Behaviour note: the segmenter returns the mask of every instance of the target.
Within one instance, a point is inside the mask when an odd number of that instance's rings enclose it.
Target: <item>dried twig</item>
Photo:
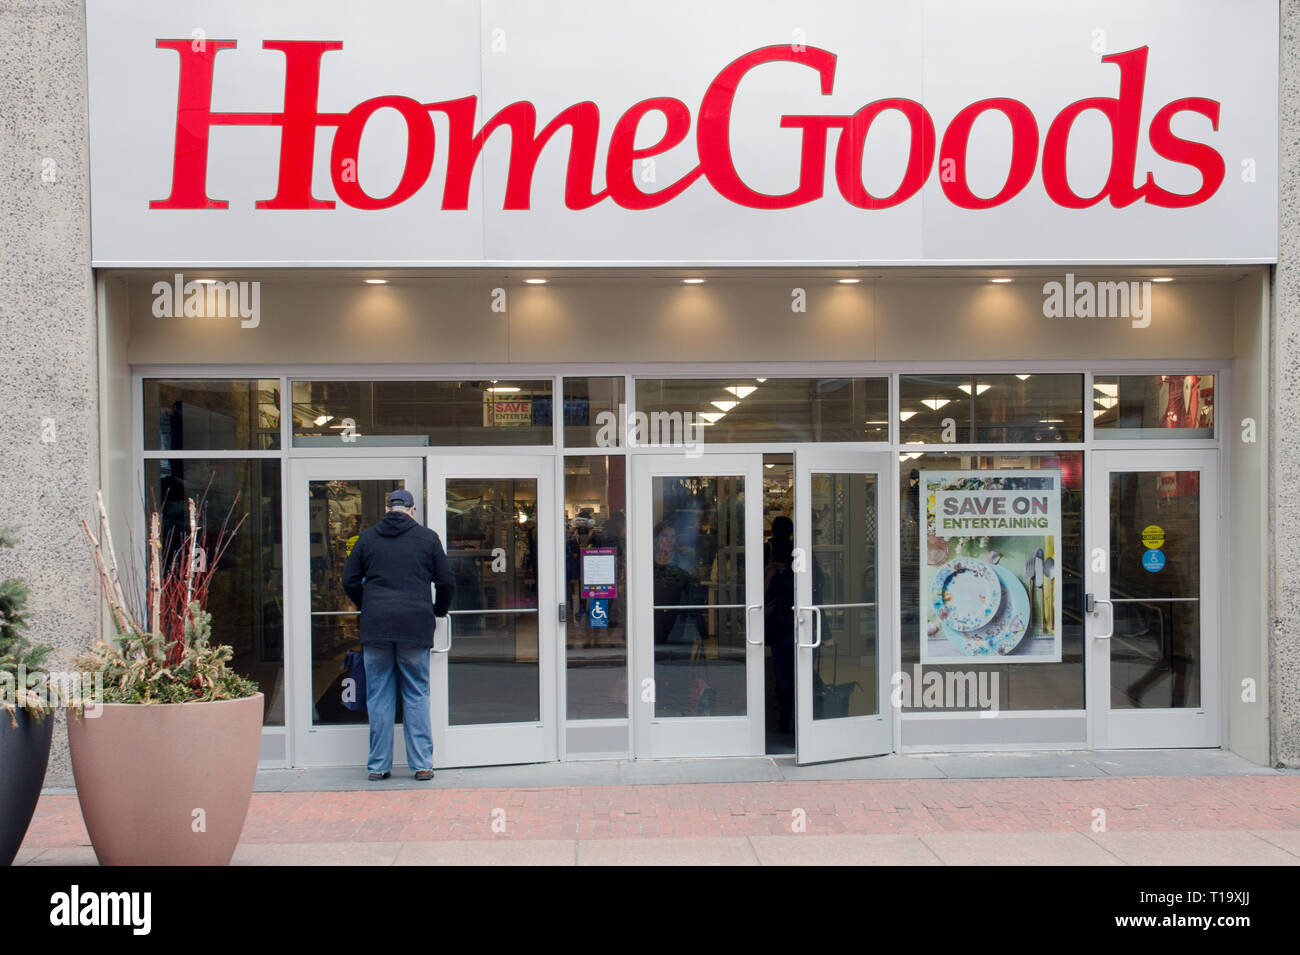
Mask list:
[[[137,628],[113,587],[109,570],[105,562],[100,542],[90,529],[87,521],[83,520],[82,526],[93,547],[93,552],[105,597],[118,628],[119,632],[135,632]]]
[[[151,623],[151,634],[157,639],[161,637],[161,559],[160,516],[156,510],[151,516],[149,547],[150,551]]]
[[[194,499],[190,498],[188,502],[188,511],[190,531],[188,545],[188,553],[183,555],[186,561],[185,568],[186,595],[182,613],[182,634],[184,630],[184,626],[189,616],[194,594],[193,582],[196,553],[197,531],[196,506]]]

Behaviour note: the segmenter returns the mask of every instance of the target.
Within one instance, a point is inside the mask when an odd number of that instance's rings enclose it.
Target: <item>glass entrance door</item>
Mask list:
[[[795,655],[797,762],[801,764],[882,754],[892,751],[893,717],[886,703],[889,698],[888,674],[892,669],[892,603],[893,533],[884,488],[892,488],[893,470],[891,455],[811,450],[796,453],[795,508],[795,549],[792,557],[797,601]],[[774,635],[768,635],[769,644],[777,645]]]
[[[679,454],[645,454],[634,458],[631,558],[634,678],[634,726],[637,757],[648,758],[695,756],[762,755],[764,746],[763,661],[762,459],[760,455],[711,455],[695,460]]]
[[[526,456],[433,457],[428,458],[429,524],[441,536],[456,578],[456,592],[449,616],[439,625],[435,640],[431,686],[435,766],[444,767],[538,762],[557,759],[556,691],[558,594],[553,561],[557,550],[553,458]]]
[[[1218,501],[1216,455],[1213,451],[1163,450],[1158,452],[1110,451],[1094,453],[1089,525],[1089,664],[1088,695],[1093,745],[1098,748],[1211,747],[1220,744],[1219,707]]]
[[[359,613],[342,588],[343,565],[360,533],[383,519],[387,496],[393,489],[406,488],[422,506],[423,461],[419,458],[381,458],[359,459],[309,458],[290,462],[290,526],[286,535],[291,549],[287,563],[290,580],[291,653],[287,661],[293,731],[292,764],[299,766],[365,766],[368,750],[368,724],[365,709],[352,709],[357,697],[346,664],[348,651],[360,650]],[[405,760],[404,741],[395,735],[395,760]]]

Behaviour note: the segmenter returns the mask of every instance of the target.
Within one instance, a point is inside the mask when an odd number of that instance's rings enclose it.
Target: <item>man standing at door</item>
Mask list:
[[[345,562],[342,581],[344,589],[360,611],[360,629],[366,680],[366,701],[370,722],[368,767],[370,781],[390,777],[397,694],[399,685],[404,713],[404,732],[408,764],[418,780],[431,780],[434,775],[429,693],[430,659],[436,621],[447,614],[455,591],[454,576],[438,535],[414,519],[415,504],[411,492],[400,488],[388,494],[385,518],[361,534]],[[430,584],[436,588],[436,599],[431,599]]]

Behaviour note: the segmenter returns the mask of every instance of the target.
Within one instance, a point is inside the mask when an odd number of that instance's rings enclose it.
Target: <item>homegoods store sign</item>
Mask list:
[[[1080,13],[1023,4],[791,4],[466,3],[290,4],[233,13],[216,4],[92,2],[89,6],[94,257],[97,265],[834,263],[1271,261],[1276,259],[1276,2],[1099,3]]]

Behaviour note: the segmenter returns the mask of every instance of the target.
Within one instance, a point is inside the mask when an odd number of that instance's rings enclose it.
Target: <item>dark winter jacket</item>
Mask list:
[[[381,521],[360,535],[345,563],[342,581],[345,591],[361,612],[360,629],[362,642],[391,641],[432,648],[436,617],[444,617],[450,608],[455,589],[453,572],[438,535],[402,512],[389,511]],[[430,583],[436,586],[436,600],[431,596]]]

